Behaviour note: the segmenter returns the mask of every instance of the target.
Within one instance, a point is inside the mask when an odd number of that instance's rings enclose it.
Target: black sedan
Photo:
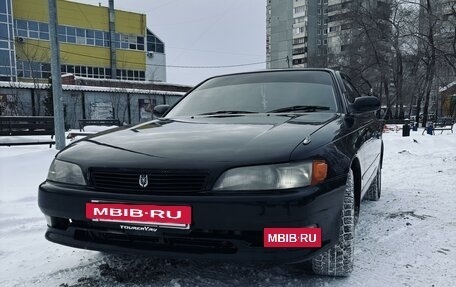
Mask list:
[[[159,256],[275,261],[290,263],[312,260],[313,272],[325,275],[346,276],[353,270],[354,230],[362,198],[378,200],[380,196],[383,148],[381,123],[375,114],[381,105],[376,97],[360,95],[344,74],[329,69],[293,69],[234,74],[211,78],[198,85],[171,108],[163,105],[154,107],[159,119],[129,127],[125,127],[87,137],[68,146],[57,155],[49,170],[48,178],[39,187],[39,206],[47,220],[46,238],[53,242],[69,246],[94,250],[147,254]]]

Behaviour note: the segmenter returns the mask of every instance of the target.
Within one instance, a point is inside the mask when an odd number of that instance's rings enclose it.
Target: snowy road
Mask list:
[[[301,266],[286,266],[259,264],[237,264],[206,261],[168,260],[151,258],[115,257],[104,255],[97,252],[73,249],[47,242],[44,238],[45,222],[36,202],[37,185],[44,179],[55,151],[47,146],[0,148],[0,286],[229,286],[451,286],[456,285],[456,134],[447,133],[430,136],[416,132],[409,138],[402,138],[399,133],[392,132],[384,135],[385,152],[382,185],[382,199],[378,202],[363,202],[356,237],[355,271],[349,278],[330,278],[313,276]]]

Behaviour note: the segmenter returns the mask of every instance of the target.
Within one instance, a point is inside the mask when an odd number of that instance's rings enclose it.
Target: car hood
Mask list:
[[[149,157],[158,161],[169,160],[187,162],[215,161],[219,162],[260,163],[288,161],[293,150],[307,137],[329,122],[335,119],[338,115],[331,113],[309,113],[298,115],[270,115],[262,114],[252,115],[208,116],[204,117],[163,119],[152,121],[129,128],[105,134],[97,135],[80,141],[63,153],[71,161],[76,158],[78,148],[89,150],[96,157],[100,157],[101,152],[114,161],[126,152]]]

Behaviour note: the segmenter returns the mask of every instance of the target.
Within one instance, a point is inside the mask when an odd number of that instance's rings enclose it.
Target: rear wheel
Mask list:
[[[381,193],[381,167],[379,166],[377,170],[377,174],[371,185],[366,193],[365,198],[371,201],[377,201],[380,199]]]
[[[339,238],[337,244],[328,250],[317,256],[312,259],[312,269],[316,274],[334,276],[347,276],[352,272],[353,268],[354,244],[355,220],[355,209],[354,186],[354,177],[353,170],[350,169],[346,182],[344,199],[341,217],[341,224],[339,232]]]

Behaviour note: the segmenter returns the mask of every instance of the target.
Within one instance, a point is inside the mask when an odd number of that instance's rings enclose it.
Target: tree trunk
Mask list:
[[[392,117],[392,108],[391,110],[392,104],[390,99],[389,90],[389,85],[388,81],[385,76],[382,76],[382,79],[385,93],[386,103],[386,110],[385,119],[391,119]]]
[[[423,97],[423,93],[419,93],[418,95],[416,107],[416,121],[419,122],[422,102]]]
[[[404,117],[404,111],[403,94],[403,90],[402,92],[403,86],[403,67],[402,56],[401,52],[398,47],[398,49],[396,54],[397,62],[397,80],[396,91],[397,97],[396,101],[399,105],[398,117],[401,119],[405,118]]]
[[[423,114],[422,127],[426,127],[428,118],[428,112],[430,96],[432,89],[435,74],[436,56],[436,49],[434,41],[434,36],[433,15],[431,1],[427,0],[427,4],[428,22],[429,25],[428,30],[428,35],[427,35],[429,46],[431,52],[426,73],[426,79],[425,101]]]
[[[32,116],[36,116],[35,98],[35,89],[30,89],[31,101]]]
[[[397,90],[396,92],[395,107],[394,118],[397,119],[399,118],[399,106],[398,99]]]
[[[412,116],[413,104],[415,97],[412,95],[410,98],[410,102],[408,112],[409,117],[411,117]],[[418,123],[419,121],[417,117],[415,121]]]

